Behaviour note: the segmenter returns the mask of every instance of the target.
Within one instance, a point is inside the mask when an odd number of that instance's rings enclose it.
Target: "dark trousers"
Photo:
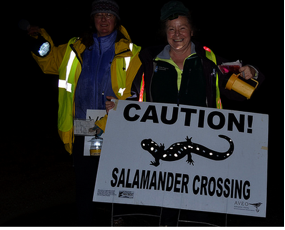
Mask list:
[[[76,195],[77,217],[77,224],[80,226],[92,226],[96,225],[95,220],[95,207],[96,203],[92,201],[93,199],[93,195],[98,166],[99,157],[95,156],[83,156],[84,146],[84,137],[76,136],[75,141],[73,147],[73,152],[76,182]]]

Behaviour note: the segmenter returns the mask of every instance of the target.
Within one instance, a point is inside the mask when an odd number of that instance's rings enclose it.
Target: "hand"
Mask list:
[[[107,115],[109,111],[115,107],[115,103],[109,100],[113,99],[117,99],[114,97],[110,96],[106,96],[107,100],[108,99],[105,104],[106,105],[106,109]]]
[[[39,32],[40,34],[40,28],[37,26],[30,26],[28,29],[28,35],[32,36],[36,36]]]
[[[240,68],[239,71],[241,74],[240,76],[247,80],[248,80],[254,77],[256,73],[255,69],[249,66],[244,66]]]
[[[101,130],[96,124],[94,127],[89,129],[89,131],[90,133],[95,132],[95,133],[97,136],[101,136],[103,132],[103,130]]]

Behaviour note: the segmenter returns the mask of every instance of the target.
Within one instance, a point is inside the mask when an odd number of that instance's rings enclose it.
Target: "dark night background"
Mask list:
[[[1,142],[0,169],[0,225],[8,226],[15,225],[25,226],[74,225],[74,207],[75,197],[74,174],[72,164],[72,158],[64,149],[57,134],[57,76],[43,74],[31,55],[27,46],[28,38],[25,32],[20,30],[17,25],[20,19],[27,19],[33,25],[37,25],[47,30],[56,45],[67,43],[71,37],[79,36],[88,26],[92,0],[84,1],[31,1],[10,1],[9,6],[2,8],[2,30],[1,35],[3,60],[2,65],[2,81],[1,85],[3,138]],[[192,12],[198,31],[196,39],[213,50],[215,54],[226,58],[232,61],[242,60],[244,64],[250,64],[258,67],[265,76],[266,80],[261,87],[253,96],[251,100],[241,103],[224,100],[224,108],[230,109],[269,114],[268,186],[267,197],[267,218],[262,218],[228,215],[228,225],[239,226],[284,226],[284,153],[283,149],[284,73],[284,7],[281,1],[277,4],[272,1],[229,1],[225,2],[201,1],[182,1]],[[158,36],[160,10],[165,1],[142,1],[118,0],[122,23],[126,28],[135,44],[145,47],[162,43]],[[109,211],[105,206],[101,205],[100,210],[108,219]]]

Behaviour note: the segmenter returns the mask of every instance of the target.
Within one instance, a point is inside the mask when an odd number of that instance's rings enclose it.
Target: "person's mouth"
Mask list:
[[[185,39],[174,39],[174,42],[181,42]]]

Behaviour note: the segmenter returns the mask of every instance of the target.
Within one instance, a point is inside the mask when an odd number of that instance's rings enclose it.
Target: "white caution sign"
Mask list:
[[[234,214],[262,217],[266,217],[268,126],[268,115],[237,111],[223,110],[181,105],[180,106],[158,103],[149,103],[126,101],[117,101],[116,109],[110,111],[106,128],[94,193],[94,201],[167,207],[182,209]]]

